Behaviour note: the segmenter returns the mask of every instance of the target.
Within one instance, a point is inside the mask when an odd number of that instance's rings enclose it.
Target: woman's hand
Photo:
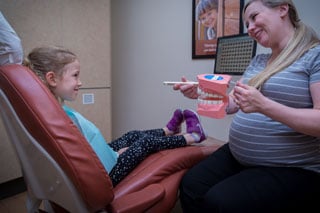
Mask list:
[[[248,113],[254,112],[258,112],[263,114],[274,120],[282,123],[293,129],[298,132],[299,132],[316,137],[320,137],[320,83],[313,83],[310,87],[313,103],[314,108],[295,108],[284,105],[266,97],[259,91],[256,88],[237,82],[233,92],[235,101],[239,106],[242,111]]]
[[[234,88],[233,95],[236,103],[242,111],[247,113],[258,112],[263,112],[263,109],[265,105],[266,101],[267,98],[258,90],[254,87],[243,84],[241,82],[237,82],[236,86]]]
[[[174,90],[180,90],[180,91],[184,96],[189,98],[192,99],[197,99],[198,97],[197,89],[198,87],[197,85],[185,84],[175,84],[173,87]],[[182,77],[181,80],[183,82],[187,82],[187,79],[184,77]]]

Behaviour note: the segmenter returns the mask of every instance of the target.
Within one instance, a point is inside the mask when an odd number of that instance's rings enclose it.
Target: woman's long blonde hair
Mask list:
[[[248,84],[260,90],[262,86],[270,77],[286,68],[302,56],[305,52],[314,47],[320,43],[319,38],[314,30],[310,27],[303,23],[300,19],[295,6],[291,0],[249,0],[245,6],[243,12],[244,14],[246,9],[252,2],[259,1],[265,6],[270,8],[274,8],[281,5],[287,4],[289,7],[289,17],[292,24],[296,29],[293,37],[289,41],[286,47],[280,53],[271,63],[266,66],[264,70],[249,80]]]

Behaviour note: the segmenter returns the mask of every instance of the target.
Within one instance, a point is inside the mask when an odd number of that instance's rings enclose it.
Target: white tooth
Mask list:
[[[212,98],[213,96],[214,98],[214,94],[209,94],[208,97]]]

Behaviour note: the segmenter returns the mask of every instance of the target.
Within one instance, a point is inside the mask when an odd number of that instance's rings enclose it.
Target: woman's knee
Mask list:
[[[230,201],[229,197],[226,197],[222,196],[220,192],[213,187],[213,188],[209,190],[207,194],[203,197],[203,206],[207,211],[208,212],[228,212],[226,208],[230,208],[227,206],[233,205],[232,202],[232,198]]]
[[[192,168],[186,172],[182,179],[180,183],[180,189],[182,193],[184,193],[188,194],[188,196],[193,198],[196,199],[200,197],[203,197],[210,188],[210,187],[206,182],[202,180],[202,175],[199,174],[195,168]]]

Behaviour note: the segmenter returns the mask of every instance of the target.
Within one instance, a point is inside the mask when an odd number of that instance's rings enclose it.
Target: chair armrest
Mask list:
[[[144,212],[155,204],[165,196],[165,190],[162,185],[158,184],[152,184],[148,186],[139,191],[134,192],[126,195],[124,195],[118,199],[116,199],[110,204],[110,208],[109,210],[114,213],[125,213],[140,212]]]

